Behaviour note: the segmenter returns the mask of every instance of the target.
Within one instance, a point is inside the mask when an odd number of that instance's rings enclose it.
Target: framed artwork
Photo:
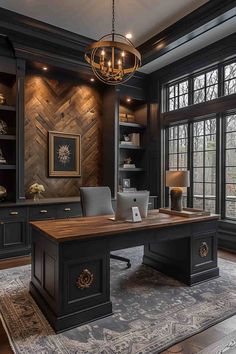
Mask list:
[[[124,179],[123,178],[122,183],[123,188],[130,188],[130,179]]]
[[[49,177],[77,177],[81,176],[81,134],[73,134],[57,132],[49,131]]]

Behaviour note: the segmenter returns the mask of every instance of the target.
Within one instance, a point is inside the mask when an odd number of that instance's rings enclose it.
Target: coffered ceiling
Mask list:
[[[96,39],[111,31],[111,0],[67,0],[65,1],[59,0],[0,0],[0,6],[5,8],[36,19],[91,38]],[[177,21],[194,10],[209,1],[207,0],[115,0],[116,10],[116,30],[124,34],[131,32],[133,35],[133,41],[136,46],[139,45],[151,37]]]

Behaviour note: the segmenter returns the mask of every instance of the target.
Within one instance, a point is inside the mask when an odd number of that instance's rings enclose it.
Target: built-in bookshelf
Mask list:
[[[5,197],[6,201],[16,201],[17,169],[17,157],[16,153],[17,145],[16,147],[17,139],[17,126],[16,109],[17,97],[16,71],[13,64],[9,71],[9,66],[0,63],[0,131],[0,186],[2,186],[6,189],[7,193]],[[5,67],[7,72],[4,72]]]
[[[147,106],[144,101],[125,97],[120,100],[119,106],[118,139],[119,143],[118,150],[118,186],[117,191],[130,190],[142,190],[147,189],[146,159],[147,159],[146,153],[147,117]],[[131,186],[128,189],[127,186]]]

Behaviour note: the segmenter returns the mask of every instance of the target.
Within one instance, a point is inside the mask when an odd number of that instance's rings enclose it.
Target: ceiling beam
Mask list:
[[[236,17],[236,0],[211,0],[200,7],[153,37],[138,47],[138,49],[141,53],[142,57],[142,66],[156,59],[187,42],[193,39],[226,21],[233,17]]]

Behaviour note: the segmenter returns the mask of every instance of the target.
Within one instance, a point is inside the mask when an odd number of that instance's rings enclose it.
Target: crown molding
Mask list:
[[[144,65],[158,58],[174,49],[204,33],[230,19],[231,18],[236,16],[236,0],[211,0],[161,32],[151,38],[138,47],[138,49],[141,53],[142,57],[142,64]]]
[[[65,68],[81,66],[84,69],[90,70],[89,69],[84,60],[84,48],[94,41],[93,40],[84,36],[79,35],[37,20],[28,17],[2,8],[0,8],[0,34],[6,36],[9,42],[12,44],[16,57],[28,60],[36,60],[41,61],[55,65],[57,64]]]

